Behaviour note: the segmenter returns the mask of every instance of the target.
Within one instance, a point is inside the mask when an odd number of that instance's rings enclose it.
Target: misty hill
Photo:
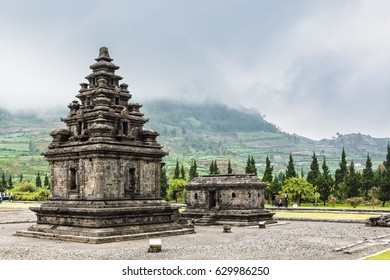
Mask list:
[[[225,172],[228,158],[232,161],[233,168],[236,173],[244,172],[246,161],[248,154],[252,154],[258,166],[259,174],[263,172],[265,157],[269,155],[275,171],[285,171],[289,154],[293,153],[294,163],[298,172],[302,169],[306,174],[310,166],[313,150],[319,157],[325,156],[332,173],[338,166],[340,160],[342,148],[346,150],[348,163],[353,158],[356,168],[363,168],[368,152],[372,160],[374,168],[386,158],[388,138],[374,138],[370,136],[359,134],[338,135],[334,138],[317,141],[296,135],[283,132],[274,125],[269,123],[257,112],[232,108],[219,104],[209,104],[205,105],[182,103],[164,100],[145,102],[141,110],[149,120],[146,128],[155,130],[160,133],[158,140],[169,154],[165,159],[168,172],[172,172],[177,158],[188,170],[191,159],[196,159],[201,173],[207,173],[211,159],[216,159],[221,172]],[[41,154],[46,148],[51,140],[48,132],[64,126],[59,120],[67,114],[66,107],[39,114],[30,112],[16,113],[11,113],[4,109],[0,109],[0,169],[17,174],[23,172],[25,176],[34,176],[38,170],[42,173],[49,173],[47,163]]]
[[[221,104],[212,103],[204,104],[196,104],[182,103],[165,100],[159,100],[157,101],[151,101],[144,104],[144,109],[145,115],[151,119],[151,126],[156,128],[157,132],[162,125],[166,127],[172,126],[187,130],[199,131],[218,132],[222,133],[227,132],[236,132],[265,131],[275,133],[279,130],[273,125],[264,120],[260,114],[252,111],[240,111]]]

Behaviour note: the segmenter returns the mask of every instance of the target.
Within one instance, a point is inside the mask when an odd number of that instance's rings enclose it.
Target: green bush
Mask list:
[[[13,189],[17,192],[26,192],[33,193],[36,189],[36,187],[30,182],[23,181],[17,186]]]
[[[50,190],[48,188],[42,187],[43,188],[38,188],[36,192],[33,193],[37,195],[38,200],[45,200],[49,199],[50,194]]]
[[[47,188],[41,187],[43,188],[39,188],[34,192],[26,192],[16,191],[12,194],[14,195],[14,200],[27,201],[40,201],[47,200],[50,196],[50,190]]]

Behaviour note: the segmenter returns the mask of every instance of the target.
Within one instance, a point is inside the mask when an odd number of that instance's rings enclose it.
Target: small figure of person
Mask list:
[[[285,207],[288,207],[288,196],[287,192],[285,192],[284,197],[284,203]]]
[[[278,207],[282,207],[283,206],[283,202],[281,198],[279,198],[277,205]]]
[[[276,206],[276,192],[273,192],[271,196],[271,200],[272,206]]]
[[[14,193],[10,192],[9,197],[9,201],[13,201],[13,194]]]

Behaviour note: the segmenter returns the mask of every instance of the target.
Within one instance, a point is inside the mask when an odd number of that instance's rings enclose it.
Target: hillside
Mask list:
[[[207,174],[211,159],[217,159],[221,172],[225,172],[228,158],[232,161],[234,171],[238,173],[243,172],[248,154],[252,154],[258,166],[259,174],[263,172],[264,159],[268,154],[276,171],[284,171],[287,164],[289,153],[292,152],[297,172],[302,169],[306,173],[309,168],[313,151],[319,156],[326,156],[327,163],[333,173],[337,169],[343,147],[345,148],[348,162],[353,159],[357,168],[363,168],[368,152],[372,160],[375,169],[385,159],[387,143],[390,139],[378,138],[360,134],[339,135],[335,138],[317,141],[296,135],[287,134],[268,122],[257,112],[233,109],[220,104],[195,105],[162,100],[145,102],[141,110],[149,120],[146,128],[155,130],[160,133],[158,140],[169,154],[165,159],[168,173],[172,172],[177,158],[188,169],[192,158],[197,159],[199,171]],[[51,140],[48,132],[64,126],[59,120],[68,113],[65,109],[59,109],[39,114],[27,113],[20,113],[12,114],[4,110],[0,110],[0,169],[12,173],[15,178],[21,173],[32,180],[38,171],[44,174],[49,172],[47,163],[41,154],[46,148]]]

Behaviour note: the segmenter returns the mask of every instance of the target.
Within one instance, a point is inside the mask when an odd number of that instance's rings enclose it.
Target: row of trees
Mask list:
[[[292,198],[299,203],[305,198],[318,199],[322,200],[324,205],[328,202],[329,198],[337,198],[340,202],[344,202],[353,197],[362,197],[367,201],[372,201],[379,198],[382,202],[383,207],[386,202],[390,200],[390,147],[388,144],[387,151],[387,159],[374,171],[370,157],[368,153],[367,155],[365,166],[362,172],[356,170],[353,159],[347,164],[345,149],[342,150],[341,159],[333,177],[327,165],[325,156],[322,160],[321,169],[317,155],[313,152],[310,168],[306,178],[302,171],[300,177],[295,168],[292,155],[290,154],[288,165],[285,174],[280,174],[276,175],[271,179],[270,172],[272,168],[268,158],[266,160],[266,169],[262,180],[268,183],[270,187],[267,192],[268,197],[273,192],[286,192],[291,193],[296,197]]]
[[[4,192],[10,190],[11,190],[15,187],[17,187],[26,181],[23,176],[23,173],[20,174],[19,179],[20,180],[15,180],[12,175],[13,174],[9,174],[6,178],[6,174],[3,170],[2,175],[0,182],[0,192]],[[50,181],[48,176],[47,174],[43,177],[43,181],[42,182],[42,177],[39,171],[38,170],[35,180],[35,187],[43,187],[41,186],[47,187],[50,185]]]
[[[383,207],[390,199],[390,146],[388,143],[386,160],[374,171],[369,153],[367,156],[365,166],[362,172],[356,170],[355,165],[352,159],[348,165],[346,158],[346,153],[344,149],[342,150],[341,159],[333,177],[324,156],[322,159],[321,166],[317,155],[313,152],[310,168],[306,176],[301,169],[300,175],[296,170],[292,154],[290,153],[286,170],[275,174],[274,169],[268,156],[265,158],[265,171],[260,179],[268,184],[265,195],[266,199],[270,200],[272,193],[280,194],[285,192],[289,193],[293,201],[299,204],[305,201],[312,201],[316,203],[320,200],[325,204],[330,200],[333,201],[346,202],[349,198],[362,197],[367,201],[372,201],[375,199],[381,199]],[[185,198],[185,191],[183,186],[187,183],[186,173],[183,165],[177,160],[173,177],[170,181],[166,174],[166,169],[164,168],[162,174],[162,188],[163,196],[170,200],[174,199],[179,202],[184,202]],[[255,161],[252,155],[248,155],[248,157],[244,173],[257,175],[257,169]],[[198,176],[196,160],[192,160],[188,179],[189,181]],[[221,173],[216,160],[212,160],[209,167],[209,174],[219,174]],[[227,174],[234,173],[229,159],[228,161]]]

